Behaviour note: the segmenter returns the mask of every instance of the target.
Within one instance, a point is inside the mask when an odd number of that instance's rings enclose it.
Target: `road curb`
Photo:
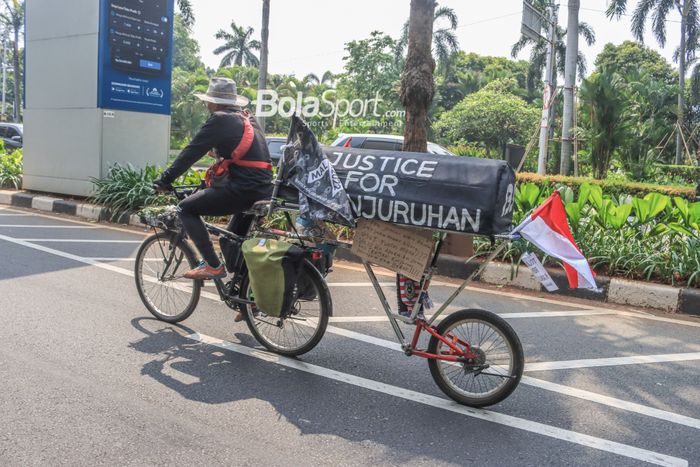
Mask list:
[[[559,288],[554,294],[603,302],[653,308],[669,312],[675,312],[700,316],[700,289],[672,287],[665,285],[597,276],[596,280],[599,290],[569,289],[565,272],[549,268],[550,275]],[[0,204],[26,208],[32,208],[42,211],[71,215],[98,222],[112,219],[110,211],[102,206],[50,197],[40,194],[10,190],[0,190]],[[534,291],[545,291],[526,267],[520,266],[514,269],[509,263],[492,263],[477,281],[493,285],[506,285]],[[449,255],[440,255],[437,266],[439,275],[463,279],[473,272],[478,265],[474,263],[466,264],[466,259]],[[124,214],[117,219],[117,223],[139,226],[143,225],[136,214]],[[337,258],[359,263],[360,259],[347,249],[341,247],[337,252]]]

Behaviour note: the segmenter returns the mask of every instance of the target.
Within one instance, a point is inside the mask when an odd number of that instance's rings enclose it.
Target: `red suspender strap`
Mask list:
[[[235,164],[246,155],[252,145],[254,138],[254,130],[250,121],[249,116],[246,111],[242,118],[244,126],[243,134],[239,143],[234,149],[231,154],[231,159]]]

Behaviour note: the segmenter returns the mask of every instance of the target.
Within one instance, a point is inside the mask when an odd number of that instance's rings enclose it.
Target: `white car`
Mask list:
[[[348,147],[368,149],[403,151],[403,136],[393,135],[371,134],[340,134],[336,140],[330,145],[338,147]],[[454,155],[443,147],[435,143],[427,142],[427,152],[432,154],[445,155]]]

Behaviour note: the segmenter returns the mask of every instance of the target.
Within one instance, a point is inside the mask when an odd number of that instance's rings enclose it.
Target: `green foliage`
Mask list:
[[[595,65],[597,70],[605,68],[617,73],[622,76],[635,74],[646,75],[651,79],[660,81],[671,87],[677,80],[677,73],[664,57],[654,50],[639,42],[633,41],[625,41],[617,46],[611,43],[606,44],[595,60]]]
[[[230,26],[230,32],[223,29],[218,30],[215,35],[216,39],[224,41],[224,44],[214,50],[215,55],[224,54],[221,61],[220,67],[224,67],[232,65],[243,65],[257,67],[259,64],[259,58],[254,54],[253,50],[260,50],[261,46],[259,41],[251,38],[254,32],[254,28],[239,26],[232,20]]]
[[[597,272],[634,278],[700,287],[700,202],[691,202],[679,197],[673,198],[657,193],[649,193],[642,197],[632,197],[628,195],[611,195],[598,185],[583,182],[578,189],[578,198],[572,188],[547,184],[540,186],[530,182],[522,182],[516,187],[514,221],[517,223],[556,189],[560,190],[574,238],[584,254]],[[531,248],[524,242],[518,242],[506,250],[501,256],[503,260],[517,262],[521,254]],[[476,252],[483,253],[491,247],[487,241],[478,239]],[[545,262],[554,263],[551,258],[545,258]]]
[[[653,164],[651,173],[648,178],[659,181],[665,180],[669,182],[678,184],[697,185],[700,181],[700,166],[679,165]]]
[[[4,148],[0,140],[0,188],[7,187],[12,187],[16,189],[20,189],[22,182],[23,166],[22,159],[23,155],[21,149],[16,150],[10,154],[4,153]]]
[[[174,197],[155,193],[152,188],[153,182],[162,174],[162,169],[154,166],[148,166],[144,168],[136,168],[129,164],[125,166],[114,164],[109,169],[107,177],[100,179],[93,178],[91,180],[95,186],[91,201],[109,208],[114,219],[125,213],[135,212],[147,206],[160,206],[174,203]],[[200,174],[192,170],[177,180],[175,184],[198,184],[201,180]]]
[[[199,69],[204,69],[204,65],[199,54],[200,50],[198,42],[192,37],[188,28],[185,24],[181,15],[175,15],[173,41],[173,68],[179,68],[190,72],[194,72]]]
[[[525,144],[529,138],[538,120],[539,114],[537,109],[528,105],[524,100],[506,91],[516,84],[513,79],[507,80],[497,80],[475,93],[468,96],[451,110],[443,113],[435,124],[434,129],[440,140],[452,144],[462,145],[471,142],[482,142],[487,149],[487,153],[493,150],[499,151],[503,144],[511,142],[519,144]]]
[[[642,197],[649,193],[660,193],[669,196],[678,196],[687,199],[694,199],[695,195],[695,188],[679,186],[669,186],[614,180],[600,180],[583,177],[571,177],[555,175],[551,176],[540,176],[534,173],[521,172],[516,175],[518,182],[531,182],[543,186],[553,187],[556,186],[563,186],[572,188],[577,193],[583,184],[589,184],[593,186],[599,186],[603,191],[611,196],[617,197],[627,195]]]
[[[579,131],[589,146],[594,177],[600,179],[605,178],[614,152],[622,145],[625,135],[623,116],[625,102],[623,94],[624,82],[614,71],[605,69],[592,75],[582,82],[580,96],[582,119],[581,117],[582,127]]]

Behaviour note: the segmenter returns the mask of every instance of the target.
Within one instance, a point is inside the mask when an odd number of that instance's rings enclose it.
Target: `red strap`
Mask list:
[[[232,162],[238,166],[252,168],[257,168],[261,169],[272,170],[272,164],[267,162],[261,161],[257,161],[240,160]]]
[[[231,154],[231,159],[234,163],[238,161],[244,157],[250,149],[252,145],[254,138],[254,130],[250,122],[250,118],[248,113],[246,112],[243,116],[244,129],[243,134],[239,143],[236,147]]]

